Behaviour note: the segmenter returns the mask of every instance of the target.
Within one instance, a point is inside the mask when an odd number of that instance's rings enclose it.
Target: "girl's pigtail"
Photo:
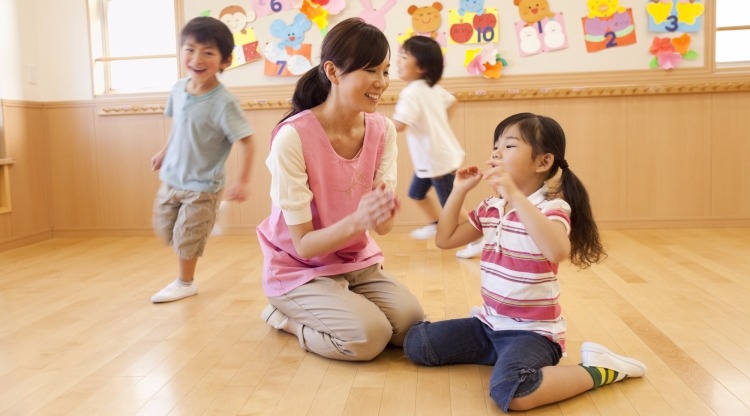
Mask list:
[[[585,268],[606,258],[606,254],[601,241],[596,223],[594,219],[587,190],[580,179],[566,166],[561,169],[560,188],[564,199],[571,207],[571,263],[579,267]]]

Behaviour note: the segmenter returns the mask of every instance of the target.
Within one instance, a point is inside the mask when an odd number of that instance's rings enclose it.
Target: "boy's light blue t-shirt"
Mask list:
[[[225,163],[234,142],[253,134],[253,129],[245,117],[237,99],[221,84],[207,94],[194,96],[186,92],[188,79],[182,79],[176,83],[170,94],[165,113],[173,122],[167,149],[160,171],[160,180],[178,189],[202,192],[216,192],[223,188],[225,181]]]

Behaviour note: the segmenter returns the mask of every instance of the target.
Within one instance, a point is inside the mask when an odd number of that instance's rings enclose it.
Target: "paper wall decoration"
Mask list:
[[[460,16],[464,16],[465,13],[473,13],[481,16],[484,12],[485,0],[459,0],[459,9],[458,7],[457,12]]]
[[[522,21],[514,23],[520,56],[529,56],[548,51],[563,49],[568,47],[567,35],[562,13],[557,13],[551,10],[548,0],[513,0],[518,9]]]
[[[515,27],[520,56],[524,57],[546,52],[568,48],[568,39],[565,25],[562,13],[556,13],[552,19],[545,18],[535,23],[530,25],[524,22],[516,22]]]
[[[277,43],[279,49],[283,49],[285,47],[290,47],[295,50],[299,49],[304,39],[304,35],[307,30],[309,30],[312,24],[310,20],[303,14],[297,14],[292,23],[288,24],[283,19],[277,19],[272,22],[269,28],[270,34],[280,39]]]
[[[681,65],[684,60],[693,60],[697,58],[698,54],[694,51],[690,50],[691,37],[686,33],[678,37],[672,38],[667,38],[655,37],[652,42],[649,52],[654,56],[649,64],[650,68],[661,68],[667,70],[675,68]]]
[[[449,40],[449,44],[483,44],[497,42],[497,36],[499,29],[497,8],[483,8],[481,14],[472,12],[464,12],[462,16],[459,10],[449,10],[448,16]]]
[[[435,2],[430,6],[421,6],[411,5],[407,10],[411,17],[413,31],[420,35],[429,36],[435,39],[438,37],[438,30],[442,24],[442,17],[440,13],[443,7],[440,2]]]
[[[583,17],[582,21],[587,52],[595,52],[610,48],[635,44],[636,40],[634,21],[631,9],[623,9],[623,12],[617,11],[607,16],[603,16],[587,17]]]
[[[304,15],[309,20],[317,26],[319,30],[323,33],[327,33],[328,25],[328,11],[324,8],[312,0],[304,0],[300,8],[300,13]]]
[[[285,47],[275,42],[269,42],[265,45],[264,52],[265,59],[264,74],[267,76],[298,76],[303,74],[312,68],[311,59],[311,54],[312,44],[300,44],[297,49],[287,46]]]
[[[702,0],[650,0],[646,7],[649,24],[649,30],[653,32],[698,32],[701,28],[705,7]]]
[[[464,65],[467,69],[467,73],[474,75],[480,75],[486,78],[493,79],[500,78],[502,68],[508,65],[506,60],[500,57],[500,54],[493,43],[480,48],[467,50]]]
[[[336,15],[340,13],[346,6],[346,0],[313,0],[313,2],[318,4],[326,9],[329,15]]]
[[[271,15],[277,13],[295,8],[290,0],[252,0],[252,5],[257,17],[263,17]]]
[[[551,9],[548,0],[514,0],[514,4],[518,7],[520,17],[525,22],[530,25],[541,21],[546,18],[552,19],[556,14]]]
[[[378,28],[382,31],[385,31],[386,23],[385,14],[395,6],[397,0],[388,0],[378,9],[374,8],[371,0],[360,0],[363,8],[358,17],[362,19],[366,22]]]
[[[258,42],[254,30],[247,24],[255,19],[255,13],[251,8],[246,9],[237,5],[231,5],[222,9],[219,15],[219,19],[228,26],[233,35],[235,45],[232,56],[232,64],[226,69],[231,69],[241,65],[262,59],[258,49]]]

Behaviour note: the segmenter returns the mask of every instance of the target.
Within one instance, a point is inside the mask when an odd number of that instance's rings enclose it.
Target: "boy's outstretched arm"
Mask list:
[[[482,180],[482,174],[477,166],[473,166],[457,169],[452,192],[441,212],[437,226],[437,233],[435,238],[435,242],[438,247],[442,249],[450,249],[465,245],[476,240],[482,236],[482,232],[474,227],[469,221],[463,211],[463,204],[468,193],[472,189]]]
[[[229,201],[235,201],[242,202],[246,200],[249,193],[248,189],[251,165],[254,153],[254,147],[251,135],[243,138],[237,141],[241,146],[240,155],[240,159],[238,167],[238,172],[236,181],[229,187],[226,193],[225,199]]]

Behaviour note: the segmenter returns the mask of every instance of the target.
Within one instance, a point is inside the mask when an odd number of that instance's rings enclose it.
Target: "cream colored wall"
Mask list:
[[[34,1],[4,0],[0,2],[0,44],[0,56],[2,56],[3,68],[0,72],[0,98],[34,101],[41,101],[40,88],[28,78],[28,65],[37,63],[37,32],[33,30],[33,25],[25,25],[24,22],[35,22]]]
[[[690,88],[674,87],[683,93],[642,95],[625,92],[609,96],[593,94],[574,98],[522,98],[490,100],[465,99],[460,101],[451,122],[467,153],[466,163],[484,166],[492,146],[492,133],[499,120],[515,112],[530,111],[551,116],[561,123],[568,137],[567,161],[589,190],[595,215],[602,228],[750,226],[750,168],[745,162],[750,152],[750,136],[745,125],[745,109],[750,108],[750,92],[747,83],[728,83],[729,88],[712,88],[716,92],[684,93]],[[8,151],[16,160],[9,170],[13,205],[12,213],[0,214],[0,248],[50,236],[93,235],[145,235],[151,233],[151,204],[159,181],[156,173],[149,170],[149,158],[163,145],[171,125],[158,108],[165,96],[138,100],[100,101],[35,105],[22,102],[4,102]],[[251,199],[246,203],[232,205],[226,230],[230,233],[252,233],[255,226],[270,212],[269,176],[264,163],[271,131],[286,110],[283,102],[261,104],[240,95],[255,130],[256,153],[253,163]],[[414,226],[424,221],[405,195],[413,171],[403,135],[399,135],[399,194],[404,206],[396,221],[398,226]],[[490,191],[482,185],[471,193],[466,208],[471,208]],[[227,166],[230,179],[235,175],[237,155],[233,153]],[[390,116],[395,97],[390,96],[380,110]]]
[[[3,68],[0,72],[0,98],[12,100],[39,102],[62,100],[79,100],[90,99],[94,96],[92,90],[86,1],[32,0],[0,0],[0,56],[2,56]]]

